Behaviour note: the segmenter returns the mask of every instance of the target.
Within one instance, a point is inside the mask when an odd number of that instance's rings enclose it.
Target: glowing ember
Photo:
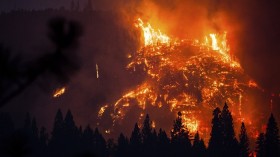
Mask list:
[[[138,19],[137,27],[142,29],[144,40],[144,46],[138,52],[128,57],[131,61],[126,68],[134,73],[139,72],[145,73],[146,77],[144,82],[126,93],[109,108],[113,108],[111,115],[113,126],[125,119],[127,114],[135,107],[141,110],[138,120],[142,120],[144,113],[149,113],[147,108],[150,106],[157,108],[167,107],[174,116],[181,110],[184,125],[192,133],[198,131],[202,132],[202,129],[206,130],[210,123],[209,118],[202,114],[204,110],[211,113],[214,107],[223,105],[225,101],[231,106],[240,106],[232,110],[233,115],[237,115],[240,119],[249,121],[248,117],[244,118],[242,114],[242,100],[247,98],[244,94],[248,89],[257,87],[257,84],[246,75],[238,62],[232,59],[229,54],[229,47],[227,43],[227,33],[217,34],[213,33],[204,37],[202,41],[195,39],[179,40],[174,40],[159,31],[155,31],[150,24],[144,24],[142,20]],[[98,116],[102,118],[103,113],[108,106],[108,104],[100,108]]]
[[[64,94],[66,90],[66,87],[64,87],[56,89],[53,95],[54,98],[57,98]]]
[[[104,105],[106,106],[101,107],[98,113],[99,118],[101,116],[102,116],[108,106],[109,105]]]
[[[97,63],[96,65],[96,77],[98,80],[99,76],[99,68]]]

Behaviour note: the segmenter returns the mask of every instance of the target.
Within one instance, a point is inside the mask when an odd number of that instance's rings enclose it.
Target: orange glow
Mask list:
[[[209,125],[205,125],[209,118],[204,115],[203,110],[211,112],[215,107],[223,105],[225,101],[229,104],[236,107],[232,112],[238,119],[252,125],[249,116],[243,118],[242,109],[243,111],[242,102],[246,98],[245,93],[246,89],[258,86],[250,77],[246,75],[238,62],[230,57],[229,53],[230,49],[227,40],[227,33],[212,33],[203,37],[203,40],[193,39],[174,39],[161,32],[160,30],[152,28],[149,23],[145,23],[139,18],[136,25],[142,32],[143,38],[143,46],[134,54],[129,54],[130,63],[127,65],[127,69],[135,72],[140,71],[146,74],[146,78],[142,83],[126,92],[112,105],[113,111],[110,115],[112,119],[113,123],[121,122],[131,110],[134,106],[142,111],[138,118],[138,123],[140,123],[146,113],[153,114],[148,112],[149,106],[160,108],[167,106],[170,112],[174,113],[174,118],[179,110],[182,114],[183,123],[193,135],[197,131],[203,133],[209,133]],[[101,107],[99,117],[102,117],[104,109],[110,106],[106,105]],[[151,127],[156,127],[154,120]],[[191,57],[188,53],[192,54]]]

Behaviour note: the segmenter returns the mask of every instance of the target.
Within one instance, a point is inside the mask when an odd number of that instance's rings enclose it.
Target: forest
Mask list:
[[[279,157],[279,130],[276,121],[272,113],[268,121],[265,133],[260,133],[256,141],[256,148],[253,150],[249,149],[250,146],[248,134],[244,123],[242,123],[239,134],[235,134],[232,115],[227,104],[221,109],[217,107],[213,112],[211,133],[209,143],[200,138],[199,132],[192,136],[182,122],[181,114],[179,111],[176,119],[174,121],[172,130],[167,132],[161,129],[157,130],[152,128],[151,119],[147,113],[141,128],[137,122],[130,135],[128,136],[121,133],[117,139],[105,139],[97,127],[94,129],[89,125],[85,127],[77,126],[70,110],[63,116],[61,110],[58,110],[54,119],[53,127],[51,133],[46,132],[46,128],[43,127],[39,128],[34,117],[27,113],[24,122],[24,126],[16,129],[12,120],[8,113],[1,112],[0,117],[0,148],[1,156],[9,156],[13,157],[26,156],[43,157],[47,156],[58,157],[64,156],[85,157],[126,157],[133,156],[140,157],[159,156],[164,157],[173,156],[178,157],[182,156],[195,157],[222,157],[226,156],[233,157],[247,157],[251,156],[264,157]]]
[[[36,11],[17,10],[0,14],[0,43],[0,108],[17,104],[23,104],[19,110],[32,110],[34,106],[26,106],[34,99],[29,99],[25,101],[13,101],[35,85],[44,85],[43,89],[49,94],[53,87],[67,85],[81,69],[87,67],[86,72],[95,78],[95,73],[90,70],[98,64],[103,67],[112,74],[108,75],[100,69],[100,75],[104,78],[91,80],[92,84],[98,84],[99,92],[90,93],[92,100],[91,104],[99,105],[113,95],[119,94],[124,89],[130,87],[132,83],[127,83],[124,78],[136,78],[130,74],[124,75],[123,71],[114,70],[110,68],[120,69],[127,66],[127,61],[124,52],[136,50],[138,45],[131,41],[139,39],[132,39],[125,26],[121,25],[119,17],[114,12],[94,11],[90,2],[84,8],[72,1],[69,11],[65,8]],[[27,112],[22,126],[17,126],[9,112],[0,111],[0,156],[7,157],[113,157],[150,157],[154,156],[167,157],[179,157],[183,156],[194,157],[280,157],[280,149],[279,129],[276,120],[278,115],[271,114],[267,121],[265,131],[259,134],[255,143],[250,143],[249,136],[246,129],[246,123],[242,123],[240,128],[235,130],[231,111],[226,103],[222,108],[216,107],[212,113],[210,140],[206,141],[202,139],[200,133],[191,134],[188,129],[183,123],[181,111],[177,113],[177,117],[173,122],[172,130],[167,130],[152,127],[152,118],[148,113],[142,123],[135,123],[134,128],[120,128],[125,132],[131,130],[130,134],[121,133],[118,137],[106,139],[98,127],[90,125],[79,126],[70,110],[64,115],[61,109],[57,110],[54,119],[47,117],[52,123],[52,127],[49,133],[46,128],[38,124],[36,117]],[[31,49],[31,45],[37,45],[34,41],[45,44],[39,51]],[[89,61],[83,66],[77,56],[80,52],[86,54],[83,59]],[[23,56],[13,55],[20,51],[27,51],[27,55]],[[77,40],[82,36],[84,30],[88,32],[81,41]],[[78,80],[80,86],[89,86],[82,81]],[[80,42],[82,43],[83,50],[78,50]],[[47,37],[44,31],[44,27],[48,27]],[[5,34],[4,32],[10,29],[14,32]],[[115,75],[122,76],[122,78],[110,77]],[[70,28],[65,33],[65,27]],[[22,27],[17,27],[19,22]],[[79,102],[78,107],[84,102]],[[134,32],[135,36],[140,35]],[[252,145],[257,146],[252,149]],[[88,52],[92,50],[94,53]],[[50,102],[46,100],[46,104]]]

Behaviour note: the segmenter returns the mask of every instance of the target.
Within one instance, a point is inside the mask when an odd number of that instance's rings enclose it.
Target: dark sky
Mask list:
[[[73,108],[79,113],[83,113],[83,115],[76,114],[78,121],[85,121],[85,119],[92,119],[97,110],[97,106],[90,106],[97,95],[101,99],[115,99],[116,95],[124,90],[122,86],[129,87],[133,84],[126,80],[131,79],[136,82],[135,78],[126,73],[123,68],[127,62],[125,59],[127,53],[136,47],[135,41],[131,42],[129,37],[134,38],[129,34],[123,33],[130,18],[141,16],[166,32],[176,37],[200,37],[211,32],[220,32],[227,29],[230,44],[233,55],[239,60],[246,73],[256,80],[266,91],[273,93],[280,93],[280,7],[280,3],[276,0],[204,0],[197,1],[192,0],[97,0],[93,0],[93,9],[100,10],[116,10],[122,13],[122,20],[114,19],[114,22],[110,22],[111,19],[104,20],[100,18],[96,18],[100,23],[87,25],[95,27],[85,29],[94,29],[93,34],[87,34],[82,37],[82,45],[83,57],[86,61],[83,69],[79,74],[74,77],[71,86],[75,89],[63,98],[66,100],[53,101],[55,100],[41,101],[49,99],[41,89],[37,87],[30,87],[29,92],[25,93],[16,99],[15,102],[20,102],[24,99],[28,98],[27,103],[31,103],[42,104],[42,106],[25,105],[26,110],[31,110],[35,112],[42,111],[37,115],[41,114],[45,117],[53,117],[56,109],[60,107],[65,108]],[[26,52],[27,49],[43,50],[42,43],[47,42],[46,33],[46,20],[28,30],[32,30],[34,34],[28,38],[25,38],[24,27],[14,30],[8,30],[6,36],[8,40],[3,42],[15,41],[17,45],[11,49]],[[38,10],[48,8],[59,8],[63,6],[68,9],[72,0],[0,0],[0,10],[4,11],[8,11],[16,9],[33,9]],[[101,64],[100,66],[103,71],[102,77],[105,77],[108,82],[103,84],[101,92],[94,92],[100,89],[91,78],[95,76],[95,63]],[[10,109],[17,113],[20,112],[17,105],[12,105]],[[81,1],[80,3],[82,9],[86,0]],[[105,92],[109,97],[102,98]],[[26,45],[20,42],[25,39]],[[53,115],[48,115],[51,109]],[[48,119],[40,120],[43,121],[48,121]],[[79,107],[82,103],[84,107]],[[42,110],[49,111],[44,113]],[[33,89],[36,93],[31,92]],[[94,50],[95,54],[91,54]]]

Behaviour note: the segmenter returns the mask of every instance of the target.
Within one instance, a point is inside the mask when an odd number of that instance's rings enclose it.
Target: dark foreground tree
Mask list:
[[[78,56],[76,52],[78,47],[78,40],[82,33],[82,29],[79,23],[72,21],[68,21],[63,18],[55,18],[49,21],[49,32],[48,36],[55,46],[55,50],[51,50],[38,59],[32,61],[28,64],[24,65],[18,65],[22,58],[15,56],[11,56],[6,49],[4,49],[0,44],[0,75],[4,77],[0,77],[0,107],[4,105],[14,98],[20,94],[31,85],[35,82],[40,79],[47,79],[44,81],[50,82],[54,81],[61,86],[65,85],[79,68],[80,67],[78,59],[77,60]]]
[[[268,121],[265,136],[265,148],[266,156],[269,157],[278,157],[280,156],[279,151],[279,143],[280,145],[279,138],[279,130],[275,119],[273,115],[272,113]]]
[[[265,154],[265,137],[264,133],[260,133],[257,139],[256,144],[257,145],[256,148],[256,156],[259,157],[263,157],[267,156]]]
[[[221,121],[221,117],[220,116],[221,112],[220,108],[217,107],[213,112],[212,126],[212,130],[211,130],[209,143],[208,148],[208,153],[210,157],[220,157],[224,156],[222,154],[223,137],[223,133]]]
[[[193,151],[193,155],[195,156],[204,157],[206,156],[206,147],[203,140],[201,139],[200,138],[198,131],[195,135],[193,145],[192,147]]]
[[[182,116],[181,112],[178,112],[178,115],[175,121],[174,120],[173,128],[171,131],[171,143],[172,155],[176,157],[178,157],[182,155],[183,154],[191,154],[191,145],[189,132],[185,126],[183,125]]]
[[[234,157],[238,156],[238,142],[235,136],[234,126],[233,123],[233,119],[231,113],[227,104],[225,102],[225,104],[221,113],[221,117],[223,133],[223,155],[229,157]]]
[[[141,151],[142,149],[142,136],[140,130],[140,129],[137,123],[136,123],[133,131],[132,132],[130,139],[130,145],[129,145],[130,147],[129,148],[130,156],[137,156],[137,157],[139,156],[140,157],[143,152]]]
[[[129,142],[127,138],[128,137],[126,137],[121,133],[119,137],[118,138],[118,142],[117,146],[116,157],[127,157],[129,156],[128,152],[129,146]]]
[[[157,156],[163,157],[167,157],[171,156],[170,145],[170,140],[167,135],[166,132],[161,129],[160,128],[158,135],[158,140],[157,149],[158,153],[157,151]]]
[[[239,152],[240,150],[239,156],[242,157],[249,157],[249,140],[246,129],[244,122],[242,122],[241,128],[239,136]]]

